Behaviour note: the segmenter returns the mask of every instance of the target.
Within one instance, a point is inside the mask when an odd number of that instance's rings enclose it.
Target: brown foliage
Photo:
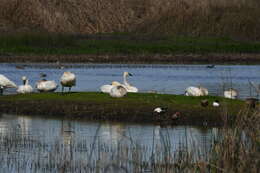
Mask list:
[[[260,10],[259,12],[260,2],[257,0],[167,0],[143,0],[141,1],[135,0],[63,0],[0,0],[0,30],[8,30],[12,29],[16,31],[21,29],[46,31],[50,32],[73,33],[81,34],[117,32],[132,32],[153,33],[176,34],[203,36],[212,35],[216,36],[221,35],[229,36],[237,38],[243,38],[256,40],[260,38],[260,34],[258,31],[260,28]]]

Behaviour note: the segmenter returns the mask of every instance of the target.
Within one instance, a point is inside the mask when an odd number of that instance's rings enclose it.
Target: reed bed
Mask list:
[[[258,31],[260,27],[259,20],[260,13],[259,10],[260,4],[258,0],[188,0],[145,0],[141,1],[133,0],[99,0],[95,1],[89,0],[30,0],[0,0],[0,30],[4,32],[16,31],[20,32],[29,31],[43,31],[59,33],[73,33],[82,34],[105,33],[120,32],[151,33],[158,35],[165,34],[203,36],[230,36],[237,39],[255,40],[259,40],[260,36]]]
[[[207,149],[199,148],[191,141],[192,147],[187,146],[188,137],[184,135],[182,143],[174,147],[173,141],[169,138],[169,133],[166,129],[165,133],[159,133],[160,143],[153,142],[153,145],[148,147],[141,142],[135,141],[129,136],[131,142],[126,143],[122,142],[118,142],[112,145],[100,141],[98,136],[100,125],[96,130],[96,136],[94,136],[92,144],[87,142],[88,139],[82,139],[77,142],[72,140],[68,131],[63,141],[55,140],[50,143],[44,142],[39,142],[36,137],[19,134],[16,130],[12,130],[10,134],[6,136],[0,135],[0,159],[1,163],[0,168],[7,172],[97,172],[165,172],[173,173],[178,172],[251,172],[255,173],[259,172],[260,154],[260,143],[259,139],[260,125],[260,112],[251,113],[247,110],[241,112],[236,122],[233,126],[223,126],[216,134],[212,136],[212,145]],[[154,130],[153,140],[157,137]]]

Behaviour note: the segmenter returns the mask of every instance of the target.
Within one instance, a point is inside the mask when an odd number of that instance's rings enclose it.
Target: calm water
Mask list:
[[[156,91],[162,93],[183,94],[185,89],[189,86],[194,86],[201,85],[208,88],[211,95],[223,95],[223,88],[233,87],[239,90],[240,98],[244,98],[250,96],[255,96],[256,93],[252,86],[250,90],[249,80],[250,81],[260,85],[260,65],[228,65],[230,66],[222,65],[216,65],[215,68],[206,68],[206,65],[135,65],[113,64],[65,64],[65,69],[60,69],[54,64],[24,64],[26,65],[24,69],[19,69],[15,67],[22,64],[0,64],[0,74],[3,74],[7,76],[17,84],[22,84],[21,76],[26,75],[30,80],[30,82],[33,86],[38,79],[40,73],[47,73],[47,79],[59,82],[60,77],[64,71],[71,71],[77,74],[77,86],[72,90],[77,91],[99,91],[100,85],[108,84],[114,81],[122,81],[122,72],[127,71],[133,74],[133,76],[129,78],[129,82],[138,88],[142,92]],[[6,93],[13,93],[16,91],[10,88]],[[62,88],[58,88],[59,92]]]
[[[36,117],[10,115],[4,114],[0,116],[0,172],[56,172],[60,171],[62,166],[68,164],[69,168],[66,172],[76,172],[84,170],[91,172],[97,170],[98,164],[102,172],[106,172],[105,167],[118,161],[131,172],[133,172],[132,160],[140,159],[140,161],[149,161],[154,156],[157,162],[163,160],[165,153],[170,152],[169,157],[178,157],[173,155],[187,148],[189,152],[196,151],[194,154],[197,159],[205,158],[217,132],[216,128],[201,128],[189,126],[184,126],[162,127],[154,125],[122,124],[105,123],[64,120],[51,119]]]

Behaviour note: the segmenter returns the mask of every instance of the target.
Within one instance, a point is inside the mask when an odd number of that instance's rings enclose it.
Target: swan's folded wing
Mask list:
[[[104,85],[100,87],[101,92],[106,93],[110,93],[111,90],[113,86],[111,85]]]

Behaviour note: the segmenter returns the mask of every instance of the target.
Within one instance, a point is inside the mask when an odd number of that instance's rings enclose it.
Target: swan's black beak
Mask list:
[[[130,73],[128,73],[129,76],[134,76]]]

